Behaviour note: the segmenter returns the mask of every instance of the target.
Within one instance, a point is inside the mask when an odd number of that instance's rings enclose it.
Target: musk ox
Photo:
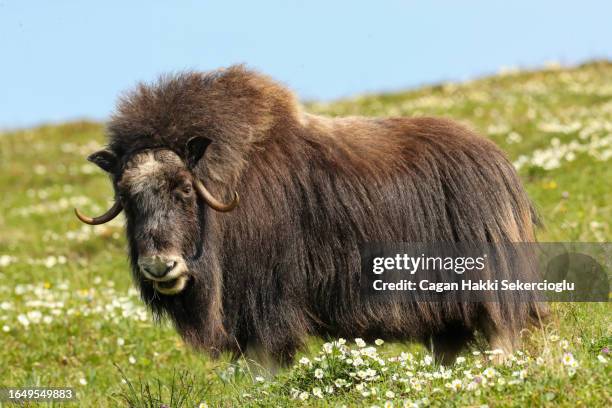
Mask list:
[[[123,97],[108,125],[108,147],[88,157],[111,176],[116,202],[106,214],[92,219],[76,211],[82,221],[92,224],[104,223],[124,211],[133,277],[146,303],[158,317],[168,316],[187,343],[212,354],[253,352],[268,362],[289,363],[309,335],[415,340],[431,345],[436,357],[448,364],[479,330],[494,348],[510,351],[516,346],[518,333],[539,313],[537,302],[484,302],[426,303],[409,301],[393,304],[362,296],[359,287],[360,273],[359,244],[371,242],[534,242],[534,211],[514,169],[503,153],[492,143],[453,121],[435,118],[327,118],[304,112],[291,92],[268,77],[239,66],[207,73],[189,72],[165,76],[151,84],[142,84]]]

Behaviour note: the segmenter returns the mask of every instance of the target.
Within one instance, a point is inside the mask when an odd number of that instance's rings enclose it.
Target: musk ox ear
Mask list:
[[[118,160],[117,156],[113,152],[104,149],[94,153],[89,156],[87,160],[95,164],[105,171],[109,173],[114,173],[117,168]]]
[[[195,167],[198,162],[204,154],[207,148],[210,144],[211,140],[207,138],[199,136],[197,136],[188,140],[186,147],[186,152],[185,154],[187,162],[188,167],[191,168]]]

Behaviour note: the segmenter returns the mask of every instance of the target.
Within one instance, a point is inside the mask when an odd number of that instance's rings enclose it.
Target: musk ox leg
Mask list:
[[[442,365],[447,366],[452,365],[455,361],[458,355],[474,338],[472,331],[459,325],[454,325],[447,329],[431,336],[430,341],[431,352],[433,353],[436,362]]]
[[[497,364],[503,363],[515,350],[519,342],[518,339],[517,334],[514,330],[507,328],[503,328],[497,327],[492,324],[486,324],[483,329],[491,350],[496,351],[492,356],[492,361]]]
[[[282,369],[284,365],[267,352],[260,344],[251,343],[247,346],[246,351],[243,355],[248,366],[248,368],[254,378],[257,376],[262,376],[266,378],[272,378]]]
[[[522,304],[512,310],[512,318],[503,318],[503,314],[498,305],[486,305],[484,313],[479,322],[479,328],[489,343],[489,349],[501,351],[502,353],[493,354],[493,361],[497,363],[502,363],[519,347],[521,342],[520,338],[522,330],[526,329],[539,328],[548,316],[549,311],[546,304],[534,303],[529,304]],[[510,309],[506,309],[506,316]]]
[[[549,310],[546,304],[533,303],[520,310],[524,315],[524,321],[520,324],[511,325],[506,327],[495,325],[494,320],[485,321],[482,325],[482,329],[489,344],[490,350],[501,350],[502,354],[493,354],[493,362],[498,363],[503,363],[520,345],[520,334],[523,329],[532,328],[539,328],[548,316]]]

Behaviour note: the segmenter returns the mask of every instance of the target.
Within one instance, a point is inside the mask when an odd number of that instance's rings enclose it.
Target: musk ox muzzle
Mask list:
[[[186,286],[189,279],[187,273],[188,272],[186,264],[182,257],[178,256],[155,255],[151,256],[140,256],[137,263],[143,276],[147,279],[153,282],[154,287],[158,292],[168,295],[174,295],[180,293]]]

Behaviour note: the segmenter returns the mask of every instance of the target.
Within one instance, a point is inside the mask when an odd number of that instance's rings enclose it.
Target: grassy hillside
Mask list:
[[[323,346],[330,352],[315,360],[323,341],[313,339],[304,361],[271,381],[255,381],[243,365],[231,365],[227,359],[215,362],[188,349],[166,323],[154,324],[131,285],[121,218],[103,226],[87,227],[76,220],[71,209],[76,206],[93,215],[106,209],[112,196],[108,179],[84,158],[104,144],[102,125],[92,123],[73,123],[0,134],[0,386],[73,386],[77,391],[81,406],[112,406],[128,403],[145,406],[192,406],[205,402],[212,406],[358,405],[397,406],[425,405],[490,406],[558,405],[611,406],[611,373],[608,350],[612,345],[611,307],[607,304],[558,304],[546,330],[525,334],[525,347],[505,366],[493,366],[478,344],[456,366],[443,368],[432,365],[425,350],[417,345],[395,344],[361,348],[349,338],[347,345]],[[326,104],[309,104],[309,111],[331,115],[408,116],[431,115],[447,116],[468,123],[503,147],[514,162],[542,216],[545,226],[538,235],[541,241],[612,241],[612,64],[601,62],[570,69],[552,69],[535,72],[513,72],[460,84],[444,84],[403,93],[367,96]],[[343,355],[349,345],[365,364],[356,369]]]

